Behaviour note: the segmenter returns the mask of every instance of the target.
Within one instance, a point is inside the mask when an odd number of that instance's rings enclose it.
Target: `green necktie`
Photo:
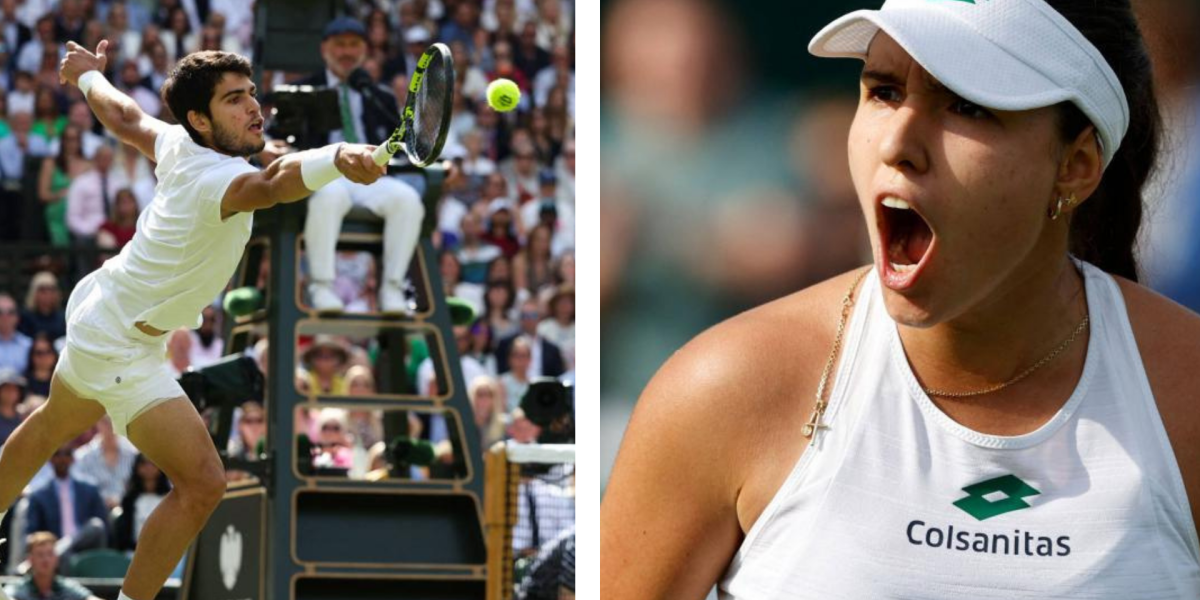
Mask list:
[[[357,143],[358,140],[351,112],[348,91],[348,85],[343,82],[340,86],[341,99],[340,97],[341,116],[344,140],[349,143]]]

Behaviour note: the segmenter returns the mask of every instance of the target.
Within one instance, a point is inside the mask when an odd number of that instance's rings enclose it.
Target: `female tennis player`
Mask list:
[[[60,79],[78,86],[106,129],[156,162],[156,197],[139,218],[136,236],[119,254],[76,285],[67,306],[67,342],[52,379],[49,399],[14,432],[0,452],[0,507],[10,507],[28,481],[57,448],[89,428],[107,411],[118,433],[124,435],[168,475],[175,487],[146,521],[119,599],[150,600],[157,594],[226,491],[222,463],[205,426],[166,365],[164,334],[180,327],[199,327],[202,308],[211,303],[233,275],[251,231],[252,211],[300,199],[341,176],[358,183],[372,183],[385,171],[371,159],[372,146],[341,144],[284,156],[260,172],[244,159],[264,148],[263,121],[248,59],[224,52],[197,52],[181,60],[162,88],[163,99],[182,124],[174,127],[147,115],[103,78],[108,41],[101,41],[94,54],[70,41],[60,69]]]
[[[629,425],[602,507],[602,596],[606,598],[701,598],[716,583],[722,598],[1104,598],[1175,599],[1200,597],[1200,549],[1193,514],[1200,491],[1200,387],[1192,372],[1200,363],[1200,318],[1137,284],[1133,247],[1141,216],[1142,188],[1155,162],[1160,123],[1146,52],[1128,0],[888,0],[880,10],[851,12],[823,29],[808,46],[815,55],[862,58],[861,98],[847,142],[852,176],[871,235],[875,266],[851,272],[729,320],[695,339],[668,361],[646,389]]]

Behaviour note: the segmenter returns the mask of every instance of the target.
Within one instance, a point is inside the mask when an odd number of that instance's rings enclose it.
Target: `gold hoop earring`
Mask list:
[[[1048,211],[1048,215],[1051,220],[1056,220],[1062,213],[1064,209],[1064,204],[1068,209],[1073,206],[1076,200],[1075,194],[1071,193],[1068,198],[1060,197],[1058,198],[1054,207]]]

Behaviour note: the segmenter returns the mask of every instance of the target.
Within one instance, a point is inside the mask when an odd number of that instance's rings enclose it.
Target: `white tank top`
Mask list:
[[[981,434],[953,421],[929,400],[910,369],[895,324],[885,310],[876,274],[868,275],[853,312],[824,423],[817,447],[809,447],[749,532],[718,586],[721,599],[1011,599],[1018,598],[1161,599],[1200,598],[1200,546],[1179,470],[1155,404],[1117,283],[1091,264],[1079,263],[1084,275],[1092,329],[1082,376],[1072,396],[1055,416],[1034,432],[1010,437]]]

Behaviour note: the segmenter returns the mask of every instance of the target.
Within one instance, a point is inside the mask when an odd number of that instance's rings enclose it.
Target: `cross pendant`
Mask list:
[[[825,401],[818,401],[814,408],[809,420],[802,428],[802,435],[810,440],[810,446],[815,445],[816,439],[816,433],[822,429],[829,429],[829,426],[820,422],[826,407]]]

